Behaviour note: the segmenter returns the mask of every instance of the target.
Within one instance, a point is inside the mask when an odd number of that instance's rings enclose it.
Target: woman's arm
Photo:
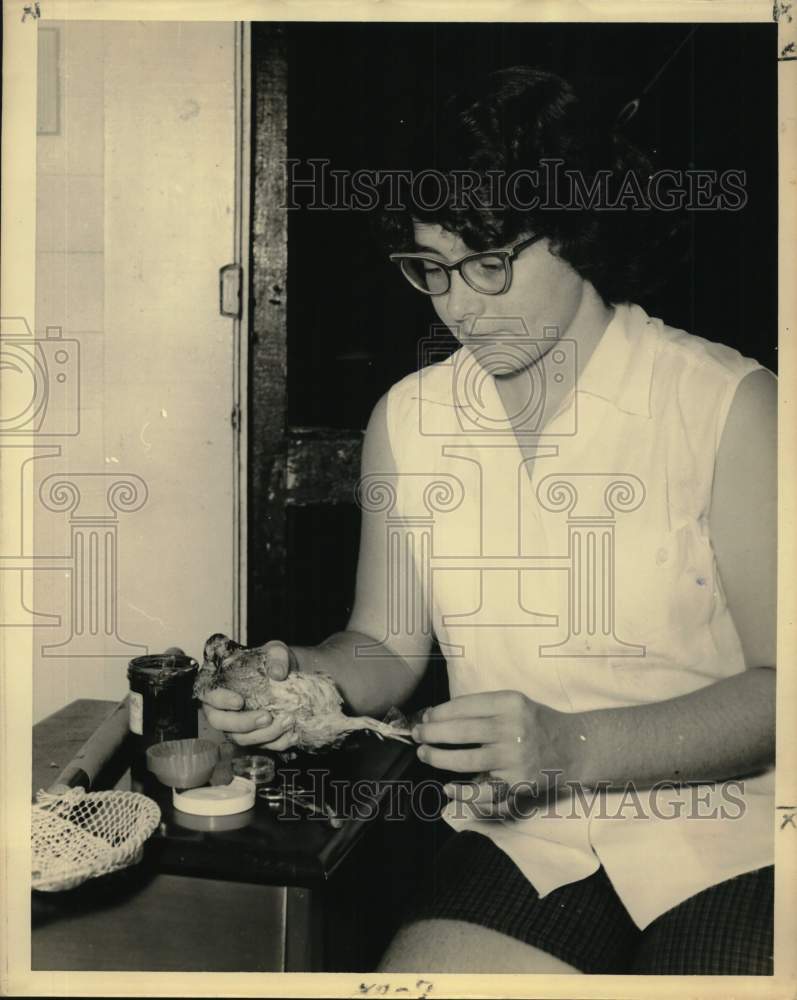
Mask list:
[[[768,766],[774,758],[775,670],[764,667],[750,669],[684,696],[653,704],[580,713],[564,720],[562,767],[565,776],[590,787],[606,781],[615,786],[633,782],[641,788],[661,780],[684,781],[713,781],[742,776]]]
[[[392,647],[363,632],[348,627],[344,631],[334,634],[313,647],[290,647],[297,660],[294,668],[306,671],[323,671],[333,677],[348,706],[354,714],[378,716],[394,706],[399,706],[410,697],[422,675],[427,659],[405,659],[397,654]]]
[[[429,712],[427,722],[419,728],[418,739],[432,743],[486,742],[473,750],[440,750],[422,746],[420,757],[439,768],[469,772],[489,772],[504,781],[539,780],[544,769],[562,771],[562,777],[590,785],[603,781],[622,785],[631,780],[641,785],[661,780],[718,780],[746,774],[771,763],[774,757],[775,703],[777,465],[777,399],[775,378],[759,370],[745,377],[737,389],[724,429],[716,463],[710,514],[711,537],[730,611],[739,634],[748,670],[689,694],[654,704],[567,714],[536,704],[517,692],[490,692],[453,700]]]
[[[642,782],[662,778],[688,780],[728,778],[750,772],[774,761],[775,729],[777,561],[777,382],[770,372],[759,370],[743,378],[735,394],[719,446],[709,515],[711,539],[728,605],[740,639],[748,670],[682,697],[639,707],[582,713],[567,741],[573,752],[573,769],[585,781],[628,778]]]
[[[414,630],[391,635],[389,644],[382,642],[388,635],[389,566],[384,512],[373,512],[362,509],[361,532],[353,609],[345,630],[332,635],[315,647],[292,647],[301,670],[325,670],[333,676],[352,711],[358,714],[377,714],[402,703],[410,696],[425,671],[431,647],[430,623],[418,621]],[[364,440],[361,465],[362,476],[379,476],[394,484],[397,472],[387,430],[387,393],[378,401],[370,417]],[[425,607],[427,602],[420,600],[418,576],[413,572],[411,585],[415,607]],[[402,596],[406,591],[404,581],[397,589]],[[399,571],[413,570],[402,561]],[[394,599],[403,599],[394,592]],[[396,616],[402,622],[406,616]],[[404,552],[403,543],[398,550]]]
[[[362,510],[361,535],[353,610],[345,630],[334,634],[314,647],[288,646],[277,640],[264,645],[271,675],[283,679],[290,669],[325,672],[333,677],[349,707],[356,714],[377,715],[408,700],[427,666],[431,643],[429,623],[423,629],[418,621],[416,631],[390,636],[389,645],[382,641],[388,636],[388,560],[384,514]],[[279,750],[287,747],[282,731],[273,724],[269,712],[241,711],[241,696],[224,689],[217,689],[206,696],[205,714],[214,728],[234,734],[232,738],[241,745],[268,744],[271,749]],[[374,407],[365,435],[361,466],[362,475],[377,475],[392,479],[396,477],[396,468],[390,445],[386,422],[387,399],[385,394]],[[412,583],[416,608],[425,606],[418,592],[418,580],[415,574]]]

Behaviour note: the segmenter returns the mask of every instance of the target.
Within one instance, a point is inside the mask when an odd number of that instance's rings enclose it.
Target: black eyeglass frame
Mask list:
[[[506,293],[510,289],[512,278],[512,269],[511,262],[525,249],[544,238],[541,233],[523,241],[509,248],[476,252],[468,254],[451,264],[424,253],[394,253],[389,255],[389,260],[398,265],[403,275],[413,287],[422,293],[431,296],[446,294],[451,289],[451,272],[458,272],[467,285],[479,294],[498,295]],[[502,260],[504,267],[504,284],[501,289],[494,291],[486,291],[475,286],[462,271],[463,264],[480,257],[497,257]],[[417,261],[426,260],[442,268],[446,274],[447,286],[440,291],[433,291],[419,286],[408,274],[403,265],[405,261]]]

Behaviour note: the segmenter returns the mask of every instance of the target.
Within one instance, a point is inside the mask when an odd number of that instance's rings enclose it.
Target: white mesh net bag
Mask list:
[[[32,810],[32,888],[41,891],[59,891],[73,888],[85,881],[134,864],[141,859],[144,843],[158,825],[161,816],[159,806],[145,795],[126,791],[87,792],[80,786],[57,796],[40,790]]]

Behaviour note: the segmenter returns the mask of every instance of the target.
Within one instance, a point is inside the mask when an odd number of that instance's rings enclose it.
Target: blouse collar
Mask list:
[[[577,391],[603,398],[625,412],[650,418],[650,394],[657,343],[651,326],[659,321],[651,319],[640,306],[624,303],[616,306],[614,314],[579,378],[576,387]]]

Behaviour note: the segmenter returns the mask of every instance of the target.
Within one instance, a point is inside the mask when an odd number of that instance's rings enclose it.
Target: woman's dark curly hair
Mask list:
[[[657,283],[650,278],[662,270],[651,266],[651,250],[661,241],[656,238],[654,213],[648,208],[606,210],[583,204],[563,207],[561,191],[557,199],[545,184],[555,172],[542,170],[537,191],[542,207],[526,210],[507,199],[489,205],[490,172],[508,177],[519,171],[537,170],[541,161],[562,161],[561,171],[578,172],[588,186],[601,170],[611,195],[631,172],[643,193],[653,168],[649,160],[614,129],[615,107],[610,120],[591,94],[582,100],[558,75],[522,65],[492,73],[450,99],[425,123],[412,152],[412,167],[416,171],[432,169],[448,176],[451,199],[429,208],[406,200],[400,209],[382,207],[379,219],[382,238],[391,252],[413,250],[413,220],[437,224],[459,236],[474,251],[507,245],[526,234],[542,234],[549,238],[551,250],[566,261],[584,278],[589,280],[607,303],[628,301],[650,290]],[[484,181],[476,192],[482,200],[457,198],[452,172],[473,171]]]

